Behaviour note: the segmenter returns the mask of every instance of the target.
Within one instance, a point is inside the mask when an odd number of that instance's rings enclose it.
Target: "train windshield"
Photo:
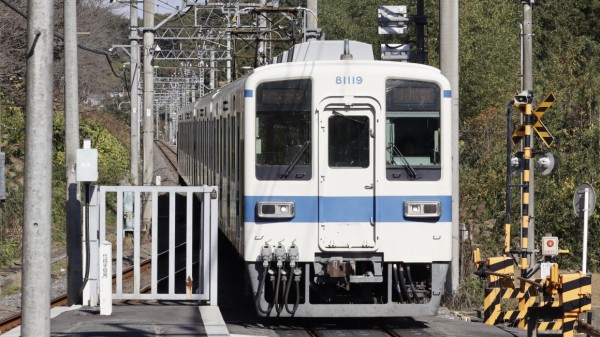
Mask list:
[[[256,91],[256,137],[255,142],[256,154],[256,176],[258,180],[310,180],[312,176],[311,133],[311,118],[312,88],[310,79],[268,82],[260,84]]]
[[[436,84],[427,82],[391,79],[386,81],[386,152],[387,176],[388,180],[440,180],[440,88]]]

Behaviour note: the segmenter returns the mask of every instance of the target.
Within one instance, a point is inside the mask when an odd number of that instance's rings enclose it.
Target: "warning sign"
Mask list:
[[[549,131],[546,126],[542,123],[541,119],[545,112],[551,107],[555,100],[553,93],[549,93],[544,99],[536,108],[532,113],[535,117],[534,119],[533,128],[545,144],[549,147],[554,142],[554,138]],[[512,140],[515,145],[525,136],[525,125],[521,125],[512,135]]]

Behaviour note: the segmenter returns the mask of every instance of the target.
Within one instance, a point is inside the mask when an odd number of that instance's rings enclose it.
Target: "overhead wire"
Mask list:
[[[144,9],[144,8],[134,4],[131,5],[131,6],[136,9],[140,11],[145,14],[156,14],[158,13],[148,11]],[[161,5],[157,4],[155,4],[156,6],[157,7],[168,10],[169,10],[173,11],[171,9]],[[172,6],[173,5],[166,4],[169,6],[174,10],[183,11],[180,9],[178,10],[177,8]],[[191,6],[186,6],[189,8],[191,8]]]

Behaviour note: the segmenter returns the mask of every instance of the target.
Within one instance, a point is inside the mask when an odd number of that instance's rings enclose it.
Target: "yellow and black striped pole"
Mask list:
[[[509,254],[511,249],[510,245],[511,219],[511,202],[512,174],[511,170],[512,162],[511,164],[512,152],[512,132],[512,120],[514,101],[511,100],[508,104],[507,109],[507,127],[506,172],[506,198],[505,205],[506,209],[505,214],[505,230],[504,253]]]
[[[523,148],[523,166],[524,170],[522,175],[523,179],[522,192],[522,209],[521,232],[521,260],[520,265],[522,277],[526,277],[528,268],[529,268],[528,259],[529,254],[527,249],[528,245],[529,217],[530,177],[530,162],[532,155],[531,141],[532,131],[532,127],[534,120],[531,104],[528,96],[527,102],[525,104],[517,103],[517,107],[524,109],[524,124],[525,128]]]

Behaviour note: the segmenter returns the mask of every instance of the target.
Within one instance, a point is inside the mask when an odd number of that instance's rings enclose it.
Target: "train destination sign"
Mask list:
[[[432,83],[413,81],[387,80],[386,97],[387,111],[434,111],[439,109],[440,99],[440,89],[436,84]]]

